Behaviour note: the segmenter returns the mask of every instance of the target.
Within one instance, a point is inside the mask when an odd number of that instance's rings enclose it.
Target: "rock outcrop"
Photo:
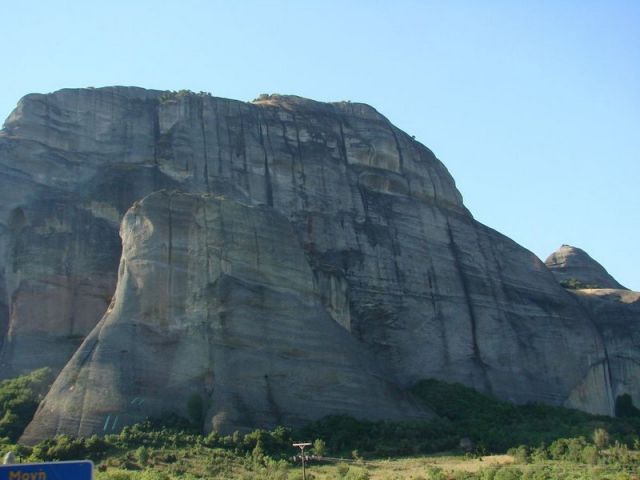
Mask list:
[[[591,314],[605,342],[610,373],[612,393],[615,398],[628,393],[636,405],[640,405],[640,293],[618,289],[585,289],[573,291]]]
[[[189,399],[197,395],[207,407],[207,424],[224,432],[259,426],[300,425],[312,418],[318,418],[337,412],[369,418],[405,420],[430,416],[382,376],[366,347],[335,322],[323,308],[311,268],[288,220],[270,207],[250,207],[222,198],[165,191],[153,194],[133,206],[125,216],[122,227],[123,252],[114,300],[103,318],[59,376],[22,439],[26,441],[49,437],[61,430],[83,436],[118,431],[119,426],[142,420],[149,415],[175,410],[186,416]]]
[[[585,286],[594,288],[613,289],[626,289],[622,285],[615,280],[606,270],[603,266],[590,257],[585,251],[579,248],[568,245],[562,245],[559,249],[550,255],[545,261],[546,266],[550,269],[559,282],[567,285],[571,284],[578,287]]]
[[[113,291],[119,255],[117,224],[131,204],[121,228],[124,245],[116,294],[109,309],[63,370],[26,434],[31,441],[56,432],[105,433],[167,405],[181,411],[187,395],[200,394],[209,406],[207,429],[306,421],[328,413],[354,412],[348,397],[369,399],[360,416],[393,418],[422,416],[399,391],[429,376],[462,383],[516,402],[539,401],[608,414],[614,411],[609,361],[601,332],[577,299],[561,287],[543,263],[527,250],[473,219],[447,170],[429,150],[406,135],[370,106],[353,103],[326,104],[291,96],[272,96],[252,104],[201,95],[117,88],[68,90],[24,97],[0,134],[1,230],[3,320],[8,329],[3,348],[4,369],[15,373],[42,363],[62,367],[72,348],[61,349],[37,360],[28,351],[42,341],[73,341],[89,332]],[[53,274],[74,303],[60,314],[48,307],[38,317],[19,305],[35,305],[36,293],[28,285],[50,285]],[[42,286],[40,296],[51,305],[67,305],[64,295],[50,297]],[[300,327],[300,315],[305,317],[300,353],[291,337]],[[249,363],[260,365],[256,372],[245,372]],[[313,363],[316,379],[306,367]]]
[[[640,292],[629,291],[614,279],[604,268],[580,248],[564,245],[547,258],[546,263],[556,278],[572,292],[584,307],[597,326],[604,340],[610,374],[612,394],[615,398],[627,393],[636,404],[640,404],[640,319]]]

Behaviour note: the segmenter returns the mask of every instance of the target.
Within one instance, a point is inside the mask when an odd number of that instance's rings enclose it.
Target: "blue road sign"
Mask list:
[[[93,480],[93,462],[88,461],[81,461],[49,462],[44,463],[0,465],[0,480]]]

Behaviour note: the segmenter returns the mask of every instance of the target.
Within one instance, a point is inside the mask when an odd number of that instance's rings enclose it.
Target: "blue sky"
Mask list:
[[[205,90],[222,97],[251,100],[261,93],[290,93],[321,100],[353,100],[371,104],[398,126],[432,149],[452,173],[468,207],[478,220],[504,233],[543,258],[565,242],[583,248],[627,287],[640,291],[640,190],[640,1],[410,1],[194,1],[37,1],[1,2],[2,70],[0,77],[0,117],[7,117],[19,98],[29,92],[47,92],[66,87],[136,85],[149,88]]]

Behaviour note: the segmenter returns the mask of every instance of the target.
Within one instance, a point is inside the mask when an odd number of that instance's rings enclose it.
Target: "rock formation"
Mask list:
[[[574,285],[578,285],[591,286],[596,288],[619,289],[626,289],[622,285],[617,282],[606,270],[605,268],[589,256],[584,250],[568,245],[562,245],[558,250],[553,253],[545,260],[545,264],[551,271],[560,283],[573,282]]]
[[[313,273],[288,219],[269,207],[248,207],[233,201],[204,195],[161,192],[155,193],[136,204],[126,213],[122,226],[123,251],[115,297],[106,314],[61,373],[39,410],[38,418],[25,433],[24,439],[49,437],[60,431],[70,431],[82,436],[117,431],[119,426],[142,420],[143,416],[176,410],[186,415],[188,401],[194,394],[205,401],[209,426],[226,431],[262,426],[295,425],[339,411],[354,416],[390,419],[424,418],[429,417],[380,374],[369,351],[331,318],[320,304]]]
[[[636,403],[640,403],[640,309],[640,292],[632,292],[620,285],[604,268],[580,248],[564,245],[547,258],[546,263],[558,280],[572,287],[569,291],[575,295],[593,319],[604,340],[610,373],[612,394],[616,397],[628,393]],[[600,286],[602,288],[574,288],[577,286]]]
[[[613,393],[605,341],[593,318],[532,253],[472,218],[446,169],[432,153],[367,105],[345,102],[329,104],[278,94],[250,104],[203,95],[113,87],[69,90],[23,98],[0,134],[0,181],[3,185],[0,220],[2,319],[7,329],[2,358],[5,369],[13,373],[44,364],[62,368],[80,336],[88,334],[109,300],[117,274],[118,288],[108,310],[62,371],[24,437],[31,441],[56,432],[106,433],[168,406],[183,412],[188,395],[201,395],[208,407],[206,428],[270,425],[283,421],[298,424],[331,412],[378,418],[412,418],[425,415],[400,393],[419,379],[433,377],[465,384],[515,402],[539,401],[608,414],[613,413]],[[29,353],[43,344],[69,345],[36,358]],[[118,222],[132,204],[121,225],[123,250],[118,273]],[[354,398],[368,399],[360,413],[354,411]]]

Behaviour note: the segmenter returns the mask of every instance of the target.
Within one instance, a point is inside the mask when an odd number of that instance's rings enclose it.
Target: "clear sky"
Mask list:
[[[289,93],[327,101],[349,100],[370,103],[399,127],[432,149],[452,173],[470,211],[480,221],[504,233],[543,258],[566,242],[584,249],[627,287],[640,291],[640,2],[636,0],[494,1],[325,0],[271,1],[62,1],[0,0],[1,69],[0,78],[0,116],[6,117],[23,94],[70,87],[132,85],[160,89],[209,91],[218,96],[250,100],[262,93]]]

